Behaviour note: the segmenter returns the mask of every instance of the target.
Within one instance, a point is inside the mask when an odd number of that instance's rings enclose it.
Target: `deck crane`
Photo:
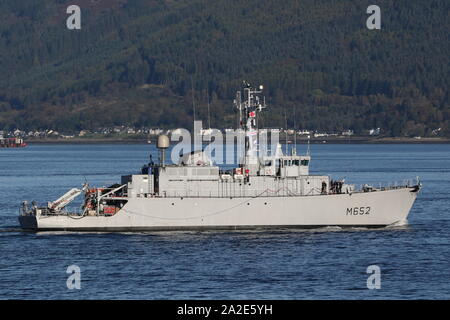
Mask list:
[[[55,201],[53,202],[49,202],[48,205],[48,209],[52,210],[53,211],[60,211],[66,207],[69,204],[79,195],[87,189],[88,185],[84,184],[82,188],[83,189],[74,188],[70,190],[62,196]]]

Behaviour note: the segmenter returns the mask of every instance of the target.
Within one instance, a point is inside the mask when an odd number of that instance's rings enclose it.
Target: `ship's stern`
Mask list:
[[[19,222],[22,229],[27,230],[37,230],[38,228],[38,224],[37,217],[34,215],[20,215],[19,218]]]

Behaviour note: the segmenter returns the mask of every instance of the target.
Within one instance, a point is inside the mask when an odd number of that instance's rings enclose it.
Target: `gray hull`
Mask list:
[[[417,196],[419,187],[407,187],[403,188],[381,191],[311,196],[228,198],[133,198],[118,212],[112,216],[91,216],[77,217],[64,215],[46,216],[20,216],[19,220],[22,228],[32,230],[67,230],[90,231],[130,231],[153,230],[223,229],[286,228],[300,228],[330,226],[353,226],[380,227],[400,223],[405,223],[410,210]]]

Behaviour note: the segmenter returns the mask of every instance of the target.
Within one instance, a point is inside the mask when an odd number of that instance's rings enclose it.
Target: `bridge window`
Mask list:
[[[309,160],[301,160],[301,165],[304,166],[308,166],[309,164]]]

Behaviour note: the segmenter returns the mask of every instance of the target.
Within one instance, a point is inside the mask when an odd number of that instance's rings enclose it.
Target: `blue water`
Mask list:
[[[147,160],[150,149],[156,158],[156,151],[147,145],[32,145],[24,149],[0,149],[0,299],[357,299],[424,299],[450,298],[450,198],[450,145],[312,145],[312,172],[332,175],[357,184],[369,183],[376,184],[421,177],[424,188],[411,212],[408,226],[372,230],[328,228],[313,230],[293,230],[218,232],[74,233],[61,232],[25,233],[18,229],[17,213],[20,202],[25,199],[44,202],[54,200],[70,188],[79,186],[87,179],[91,185],[107,185],[120,181],[120,175],[136,172]],[[66,285],[67,269],[72,264],[81,268],[81,290],[69,290]],[[381,289],[369,290],[366,284],[368,276],[366,270],[369,265],[379,265],[381,272]]]

